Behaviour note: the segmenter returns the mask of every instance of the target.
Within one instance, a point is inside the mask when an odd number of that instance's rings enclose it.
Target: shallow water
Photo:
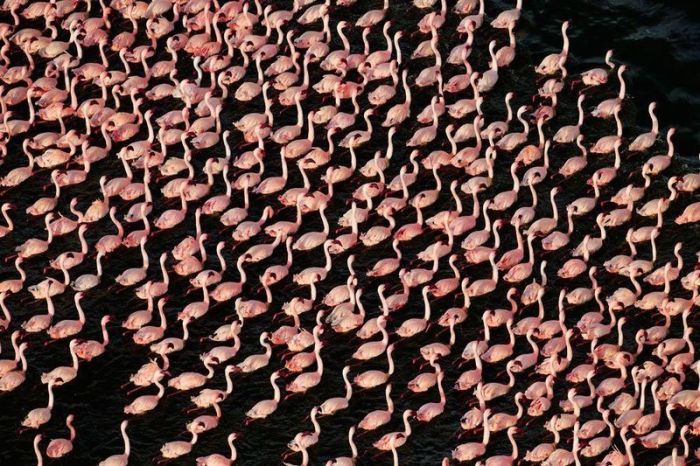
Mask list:
[[[518,56],[484,106],[489,120],[504,117],[503,97],[509,89],[515,89],[514,107],[530,102],[535,76],[532,69],[541,57],[560,48],[559,24],[570,18],[573,56],[568,67],[571,74],[601,64],[606,48],[614,47],[617,61],[629,64],[628,87],[630,96],[624,107],[625,132],[635,135],[648,127],[647,102],[656,99],[662,128],[675,125],[679,127],[677,152],[683,159],[669,170],[672,174],[685,172],[684,163],[697,167],[695,154],[700,146],[700,94],[693,78],[700,72],[700,28],[697,15],[683,2],[626,1],[593,3],[526,0],[523,18],[518,27]],[[275,465],[295,434],[312,426],[306,418],[311,408],[329,397],[344,394],[341,372],[359,340],[327,331],[323,338],[327,343],[322,352],[325,368],[322,385],[307,394],[286,400],[271,418],[243,428],[244,413],[256,402],[273,396],[268,376],[280,366],[281,349],[276,349],[270,367],[251,375],[234,377],[234,392],[223,404],[224,415],[220,427],[201,436],[190,456],[170,464],[192,464],[195,457],[214,452],[227,453],[226,437],[231,431],[246,432],[236,443],[240,465]],[[56,404],[51,422],[45,428],[48,438],[65,437],[64,416],[74,412],[78,434],[72,456],[50,464],[77,465],[92,464],[122,449],[119,427],[123,406],[132,400],[120,386],[148,359],[148,351],[138,347],[113,323],[107,354],[81,366],[77,380],[56,390]],[[448,402],[445,414],[426,425],[414,425],[414,434],[399,452],[402,465],[436,465],[458,443],[480,439],[480,433],[457,440],[458,420],[475,397],[450,389],[462,370],[456,366],[465,343],[483,337],[480,317],[484,309],[507,306],[503,284],[489,299],[474,299],[467,322],[459,326],[453,354],[441,364],[447,373]],[[46,390],[39,380],[40,373],[70,362],[66,341],[44,347],[42,338],[30,337],[29,366],[27,381],[14,393],[0,395],[0,465],[33,465],[32,434],[15,434],[26,411],[46,403]],[[420,372],[413,360],[419,347],[432,341],[448,341],[448,334],[435,325],[427,334],[396,345],[396,372],[392,377],[396,410],[392,423],[380,432],[357,437],[361,464],[390,464],[390,455],[375,456],[371,443],[384,433],[402,429],[400,413],[437,399],[437,391],[398,398],[408,381]],[[183,426],[196,415],[182,413],[189,405],[189,394],[164,398],[154,412],[132,420],[128,428],[132,443],[131,465],[150,464],[165,441],[189,438]],[[128,291],[106,289],[120,270],[140,264],[139,251],[130,250],[105,259],[105,277],[100,289],[89,293],[82,303],[89,319],[81,337],[99,339],[99,320],[106,312],[120,319],[145,306]],[[347,429],[371,410],[384,408],[384,388],[380,387],[354,395],[350,409],[322,421],[321,441],[311,451],[311,464],[322,464],[329,458],[348,454]],[[202,369],[197,356],[214,345],[200,340],[233,314],[232,302],[213,307],[205,317],[192,325],[186,350],[171,357],[171,373]],[[358,253],[355,265],[365,290],[362,300],[370,318],[380,313],[375,287],[382,281],[365,278],[363,273],[379,258],[390,255],[390,245],[386,244]],[[671,259],[674,242],[684,239],[686,261],[700,247],[697,224],[684,229],[681,239],[674,224],[659,241],[659,264]],[[275,329],[270,313],[245,323],[241,350],[234,363],[262,350],[257,339],[262,331]],[[121,176],[120,164],[107,160],[97,168],[88,186],[67,190],[66,200],[78,195],[82,210],[96,194],[99,175]],[[195,228],[192,220],[148,242],[151,263]],[[39,179],[2,195],[22,212],[49,180],[45,171]],[[7,299],[16,324],[46,309],[43,302],[29,301],[26,293]],[[184,297],[187,281],[175,278],[166,312],[172,324],[178,311],[189,302],[200,299],[199,292]],[[11,241],[0,239],[0,250],[10,255],[11,246],[31,237],[43,237],[43,223],[34,220],[20,224]],[[391,180],[411,152],[401,145],[419,125],[410,121],[397,132],[395,160],[386,176]],[[396,28],[409,28],[424,14],[403,1],[393,1],[392,14]],[[332,227],[349,206],[345,201],[360,182],[356,180],[335,187],[338,194],[328,213]],[[628,311],[630,323],[625,328],[626,348],[631,351],[636,330],[658,321],[658,316]],[[477,70],[485,68],[487,42],[496,35],[501,45],[505,37],[488,30],[479,32],[471,62]],[[319,296],[346,280],[345,255],[334,260],[334,268],[319,289]],[[534,421],[517,439],[523,451],[543,441],[542,419]],[[424,312],[419,290],[414,290],[408,307],[393,317],[391,328]],[[442,236],[430,231],[424,238],[402,246],[406,267],[417,253]],[[386,133],[381,129],[371,143],[357,152],[359,167],[385,146]],[[498,158],[493,194],[510,187],[509,160]],[[575,121],[575,92],[566,91],[556,122]],[[294,296],[309,292],[279,284],[274,290],[273,312]],[[294,271],[324,263],[320,250],[294,256]],[[589,191],[582,174],[567,186],[560,200],[567,202]],[[71,292],[56,299],[57,319],[75,317]],[[611,122],[586,123],[587,142],[615,130]],[[262,107],[258,105],[230,106],[223,114],[227,126],[243,113]],[[510,453],[505,433],[498,433],[489,446],[489,454]],[[426,218],[454,204],[447,189],[443,188],[441,200],[425,212]],[[462,301],[461,295],[433,301],[434,316]],[[547,199],[551,182],[539,186],[539,215],[551,214]],[[577,219],[576,245],[587,231],[594,231],[594,218]],[[611,231],[611,256],[625,249],[623,231]],[[279,174],[278,148],[268,148],[266,170]],[[44,263],[34,260],[27,264],[30,284],[39,281]],[[434,187],[432,175],[423,171],[410,193]],[[414,115],[429,103],[432,94],[414,90]],[[228,239],[229,229],[208,242],[209,268],[219,268],[213,249],[219,237]],[[53,252],[79,248],[75,235],[59,239]],[[461,267],[467,276],[480,279],[490,274],[489,267]],[[353,366],[352,374],[372,368],[387,368],[382,356],[375,361]],[[302,232],[322,229],[316,213],[305,216]],[[290,108],[276,114],[276,125],[290,124],[297,116]],[[496,411],[515,412],[510,397],[488,404]],[[506,381],[502,365],[486,370],[485,380]],[[546,294],[547,319],[556,317],[556,292]],[[1,171],[24,164],[19,145]],[[587,344],[578,338],[572,368],[583,361]],[[551,151],[555,168],[574,151],[566,148]],[[503,251],[515,246],[512,227],[503,228]],[[663,194],[665,180],[657,179],[647,195],[649,200]],[[615,83],[605,90],[592,92],[596,102],[617,93]],[[346,15],[353,20],[371,6],[359,1]],[[491,17],[511,4],[487,2],[487,14]],[[405,37],[404,59],[423,37]],[[552,272],[566,258],[563,253],[547,256]],[[444,54],[462,39],[455,36],[440,42]],[[204,218],[204,231],[219,232],[218,220]],[[255,277],[271,263],[245,267],[249,277]],[[524,389],[536,378],[520,376],[513,392]],[[9,263],[1,265],[0,280],[16,275]],[[566,320],[572,324],[592,306],[579,307]],[[413,211],[397,215],[397,224],[416,221]],[[287,187],[302,185],[298,171],[292,169]],[[248,244],[224,252],[230,264]],[[90,260],[71,273],[75,276],[92,270],[95,264]],[[636,183],[641,179],[633,161],[624,163]],[[429,59],[408,65],[413,79]],[[223,369],[218,369],[211,386],[224,387]],[[561,380],[555,388],[555,404],[566,396]],[[262,299],[261,290],[247,287],[244,297]],[[465,177],[447,166],[442,180]],[[507,332],[503,327],[493,332],[494,340],[506,342]],[[628,182],[625,176],[605,190],[611,194]],[[253,202],[250,218],[258,218],[264,203]],[[625,283],[617,277],[604,284],[607,291]],[[565,285],[572,288],[589,283],[585,276]],[[271,261],[281,263],[287,259],[281,247]],[[170,324],[167,335],[181,336],[181,327]],[[529,345],[519,337],[516,352],[529,351]],[[443,136],[429,150],[449,147]],[[314,322],[309,312],[301,320],[309,330]],[[338,163],[348,163],[347,150],[340,150]],[[174,107],[175,102],[164,102],[157,115]],[[673,337],[683,332],[678,319],[672,329]],[[92,245],[100,235],[90,229],[87,236]],[[596,382],[615,374],[608,370],[596,376]],[[451,16],[444,29],[452,28],[460,19]],[[694,387],[698,377],[691,373],[686,384]],[[677,204],[666,215],[670,219],[679,214]],[[372,41],[384,45],[380,34],[372,33]],[[448,268],[442,267],[438,279],[451,275]],[[565,284],[555,278],[551,281],[557,291]],[[462,71],[457,67],[447,66],[449,76]],[[1,337],[7,355],[9,332]],[[562,444],[570,445],[571,433],[566,432]],[[524,195],[518,205],[529,205],[529,195]],[[658,450],[658,458],[671,453],[668,448]],[[665,153],[665,145],[660,141],[655,150]],[[215,192],[224,190],[218,176]],[[198,171],[207,155],[199,154]],[[373,224],[384,224],[384,219],[374,217]],[[594,169],[608,161],[594,160]],[[698,324],[698,315],[692,315],[690,324]],[[467,212],[472,203],[462,196]],[[293,218],[294,212],[289,208],[283,215]],[[241,195],[231,205],[242,205]],[[138,393],[155,392],[153,386]],[[639,253],[649,256],[648,246]],[[227,279],[238,278],[232,270]],[[603,257],[592,259],[599,266]],[[160,273],[152,266],[153,278]],[[358,30],[352,34],[359,44]],[[258,237],[253,242],[270,242]],[[69,215],[66,204],[60,210]],[[215,153],[224,153],[220,144]]]
[[[560,47],[559,23],[565,19],[571,20],[572,62],[583,68],[598,62],[607,49],[613,48],[617,61],[627,64],[627,92],[637,108],[638,116],[635,121],[645,127],[650,125],[646,109],[648,101],[658,102],[657,113],[663,126],[674,126],[678,128],[676,135],[679,153],[691,157],[697,154],[700,143],[700,117],[695,110],[700,103],[696,77],[700,70],[700,15],[690,2],[679,0],[660,2],[644,0],[613,0],[574,2],[539,1],[527,2],[524,16],[529,22],[527,29],[536,28],[531,37],[533,50],[541,50],[540,47]],[[544,25],[540,18],[548,18]]]

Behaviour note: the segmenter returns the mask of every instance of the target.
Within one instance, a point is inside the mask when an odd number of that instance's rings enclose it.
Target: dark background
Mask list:
[[[661,126],[677,126],[676,140],[678,152],[685,156],[695,157],[700,148],[700,92],[698,76],[700,76],[700,10],[695,2],[683,0],[652,1],[648,0],[576,1],[525,0],[524,5],[524,17],[528,22],[526,36],[531,48],[535,50],[550,47],[561,47],[560,22],[567,19],[571,21],[569,32],[572,43],[570,64],[585,69],[600,61],[607,49],[612,48],[615,52],[613,60],[627,64],[627,87],[629,98],[636,100],[641,124],[648,127],[650,123],[646,111],[647,102],[654,101],[658,102],[657,113]]]

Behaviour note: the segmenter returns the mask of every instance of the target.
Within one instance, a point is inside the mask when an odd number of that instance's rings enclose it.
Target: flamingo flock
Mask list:
[[[653,101],[647,106],[651,127],[640,129],[629,116],[636,111],[626,92],[627,69],[609,50],[597,68],[571,66],[574,24],[561,22],[562,48],[548,54],[518,42],[525,12],[522,0],[503,12],[486,0],[338,1],[99,0],[40,1],[4,0],[1,7],[0,240],[0,338],[1,462],[34,457],[37,463],[121,465],[176,461],[203,466],[242,464],[405,464],[688,465],[700,462],[700,364],[696,355],[700,276],[700,171],[674,150],[674,128],[661,128]],[[528,56],[540,63],[514,71]]]

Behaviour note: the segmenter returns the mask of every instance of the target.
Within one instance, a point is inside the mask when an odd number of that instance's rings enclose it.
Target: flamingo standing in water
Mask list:
[[[652,123],[652,127],[650,131],[639,135],[629,144],[628,150],[633,152],[644,151],[650,148],[654,144],[659,133],[659,125],[658,120],[655,114],[656,102],[651,102],[649,105],[648,110]]]
[[[337,457],[333,459],[326,462],[326,466],[350,466],[355,465],[358,457],[358,452],[356,444],[354,442],[353,438],[356,430],[356,426],[351,426],[348,432],[348,442],[350,446],[352,457]]]
[[[233,464],[237,458],[237,451],[234,442],[239,436],[239,434],[234,432],[228,435],[227,440],[228,446],[229,444],[230,454],[228,458],[220,454],[216,453],[203,457],[196,458],[197,466],[227,466]]]
[[[374,410],[367,414],[358,424],[358,428],[368,431],[370,430],[374,430],[384,425],[389,422],[394,411],[394,405],[391,396],[392,384],[387,384],[385,391],[387,406],[387,410]]]
[[[147,240],[145,236],[139,241],[142,257],[142,267],[130,268],[125,270],[115,278],[116,282],[123,286],[131,286],[145,280],[148,267],[149,267],[149,258],[145,249],[145,245]]]
[[[561,63],[565,62],[569,52],[569,39],[567,33],[569,21],[562,22],[561,31],[563,39],[563,44],[561,52],[546,56],[536,68],[537,73],[545,75],[550,75],[558,71]]]
[[[414,411],[410,410],[404,410],[403,416],[404,428],[404,432],[393,432],[385,434],[378,440],[373,443],[374,447],[379,450],[387,451],[401,446],[405,443],[412,432],[411,426],[409,421],[410,417],[414,415]]]
[[[279,377],[280,377],[278,372],[274,372],[269,379],[274,391],[274,395],[273,399],[263,400],[255,404],[246,414],[248,418],[247,422],[256,419],[264,419],[276,411],[280,400],[280,389],[276,382]]]
[[[54,385],[50,382],[48,385],[48,401],[46,407],[36,408],[28,412],[21,424],[25,429],[37,429],[48,422],[49,422],[52,416],[52,412],[54,405],[54,396],[53,389]]]
[[[130,441],[126,431],[128,424],[128,419],[121,422],[120,428],[124,444],[124,450],[122,454],[113,455],[100,462],[98,466],[125,466],[129,463],[130,449]]]
[[[50,458],[60,458],[70,453],[73,449],[73,445],[76,435],[76,431],[72,423],[74,419],[74,415],[67,415],[66,422],[66,426],[69,430],[70,435],[68,439],[62,438],[56,439],[52,439],[46,449],[46,455]]]
[[[626,71],[626,66],[623,65],[618,68],[617,74],[620,85],[619,91],[617,97],[600,102],[596,108],[591,112],[592,116],[600,118],[608,118],[614,115],[615,109],[622,105],[626,94],[626,84],[622,74]]]

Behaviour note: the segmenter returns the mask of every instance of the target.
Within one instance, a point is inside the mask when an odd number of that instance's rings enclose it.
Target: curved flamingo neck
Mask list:
[[[620,84],[620,88],[618,96],[618,98],[621,102],[625,97],[626,91],[626,84],[623,75],[625,68],[626,67],[622,66],[618,69],[618,77]]]
[[[404,413],[403,419],[404,423],[404,435],[405,437],[409,437],[411,435],[412,431],[411,426],[409,420],[410,414],[409,410]]]
[[[33,446],[37,461],[37,466],[43,466],[43,458],[40,447],[40,443],[42,436],[39,434],[37,434],[34,440]]]
[[[121,431],[123,439],[124,447],[124,451],[123,455],[127,457],[128,458],[130,454],[130,440],[128,435],[127,434],[126,430],[127,424],[123,423],[121,427]]]
[[[79,364],[79,360],[75,349],[77,343],[74,339],[73,342],[76,342],[71,345],[70,346],[70,350],[72,361],[72,365],[73,369],[77,371],[78,369]],[[50,389],[50,398],[52,398],[52,393]]]

